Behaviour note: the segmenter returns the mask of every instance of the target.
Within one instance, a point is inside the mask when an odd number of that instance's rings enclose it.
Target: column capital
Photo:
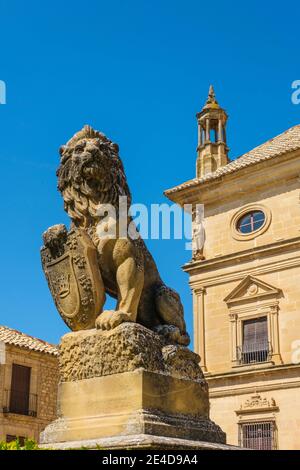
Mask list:
[[[237,321],[238,317],[238,314],[236,313],[230,313],[229,316],[230,321]]]
[[[202,295],[206,293],[206,288],[204,287],[197,287],[193,288],[192,286],[193,291],[195,294],[196,295]]]

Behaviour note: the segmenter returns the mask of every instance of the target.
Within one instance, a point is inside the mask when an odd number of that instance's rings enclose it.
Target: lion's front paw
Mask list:
[[[121,311],[108,310],[103,312],[97,317],[95,324],[96,328],[99,329],[104,330],[108,330],[113,329],[122,323],[126,322],[130,322],[132,321],[129,315],[130,314],[125,313]]]

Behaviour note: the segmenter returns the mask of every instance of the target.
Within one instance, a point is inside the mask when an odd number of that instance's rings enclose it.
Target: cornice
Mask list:
[[[199,271],[201,274],[205,271],[214,270],[214,271],[220,267],[225,267],[233,265],[236,265],[237,261],[240,263],[260,259],[264,257],[268,257],[271,255],[282,254],[282,252],[291,251],[291,250],[300,249],[300,236],[298,236],[290,239],[277,241],[273,243],[256,247],[219,256],[209,259],[197,261],[192,261],[182,266],[183,270],[188,273],[194,274],[194,271]],[[300,261],[300,253],[298,258]]]
[[[224,381],[227,385],[229,380],[233,381],[232,382],[238,378],[246,377],[248,380],[248,377],[257,379],[258,382],[261,376],[266,377],[267,373],[271,377],[270,380],[276,380],[275,375],[281,372],[293,371],[294,370],[299,370],[299,380],[292,382],[287,382],[285,377],[283,381],[279,383],[283,384],[281,385],[294,383],[299,384],[296,386],[300,386],[300,364],[285,364],[281,365],[272,365],[267,367],[259,368],[252,368],[244,371],[240,369],[235,371],[229,371],[222,373],[218,373],[214,374],[209,372],[205,374],[205,378],[208,382],[209,385],[212,381],[218,382],[218,388],[221,386],[219,382]],[[234,386],[230,386],[230,391]],[[254,387],[253,385],[250,389]],[[237,386],[236,388],[240,390]],[[277,385],[274,387],[277,388]]]
[[[226,283],[239,281],[246,276],[250,274],[257,276],[280,270],[289,269],[295,267],[300,266],[300,256],[297,257],[290,260],[285,260],[281,262],[272,263],[268,263],[262,266],[256,267],[252,269],[248,268],[234,272],[231,272],[227,274],[221,274],[216,276],[212,276],[207,278],[203,278],[200,280],[190,281],[190,286],[193,290],[202,288],[206,288],[217,285],[226,284]]]
[[[300,389],[300,380],[297,381],[289,382],[282,382],[274,384],[263,385],[259,385],[255,384],[251,386],[250,384],[246,387],[229,387],[225,389],[220,390],[218,384],[218,389],[219,390],[215,391],[208,381],[209,389],[209,395],[210,399],[215,398],[221,398],[239,395],[243,395],[257,393],[263,393],[269,391],[284,390],[298,388]]]
[[[164,194],[172,201],[182,206],[189,203],[219,204],[221,195],[223,200],[226,198],[233,198],[237,199],[241,195],[253,190],[259,191],[266,186],[281,186],[284,179],[297,179],[299,176],[299,165],[297,160],[299,159],[299,148],[274,157],[269,160],[260,161],[252,165],[240,168],[236,171],[222,174],[214,178],[203,181],[191,180],[176,187],[166,190]],[[243,188],[239,192],[237,188]]]

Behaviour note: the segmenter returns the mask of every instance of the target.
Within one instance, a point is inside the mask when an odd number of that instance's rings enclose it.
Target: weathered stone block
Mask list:
[[[164,338],[139,324],[133,323],[124,323],[112,330],[104,331],[94,329],[81,331],[74,333],[69,333],[62,337],[60,348],[60,376],[62,382],[66,382],[104,376],[108,375],[134,371],[141,368],[153,372],[159,372],[181,378],[186,378],[201,381],[206,388],[206,383],[199,365],[200,357],[184,346],[166,344]]]

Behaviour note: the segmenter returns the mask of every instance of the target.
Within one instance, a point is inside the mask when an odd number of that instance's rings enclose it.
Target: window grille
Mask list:
[[[276,426],[274,421],[265,421],[261,422],[257,422],[245,423],[239,425],[239,444],[241,447],[246,448],[257,450],[273,450],[277,449]]]
[[[247,320],[243,322],[243,340],[242,347],[238,349],[238,354],[239,362],[243,364],[247,364],[261,362],[265,362],[270,359],[271,349],[268,339],[268,330],[267,317],[261,317],[255,319]]]

